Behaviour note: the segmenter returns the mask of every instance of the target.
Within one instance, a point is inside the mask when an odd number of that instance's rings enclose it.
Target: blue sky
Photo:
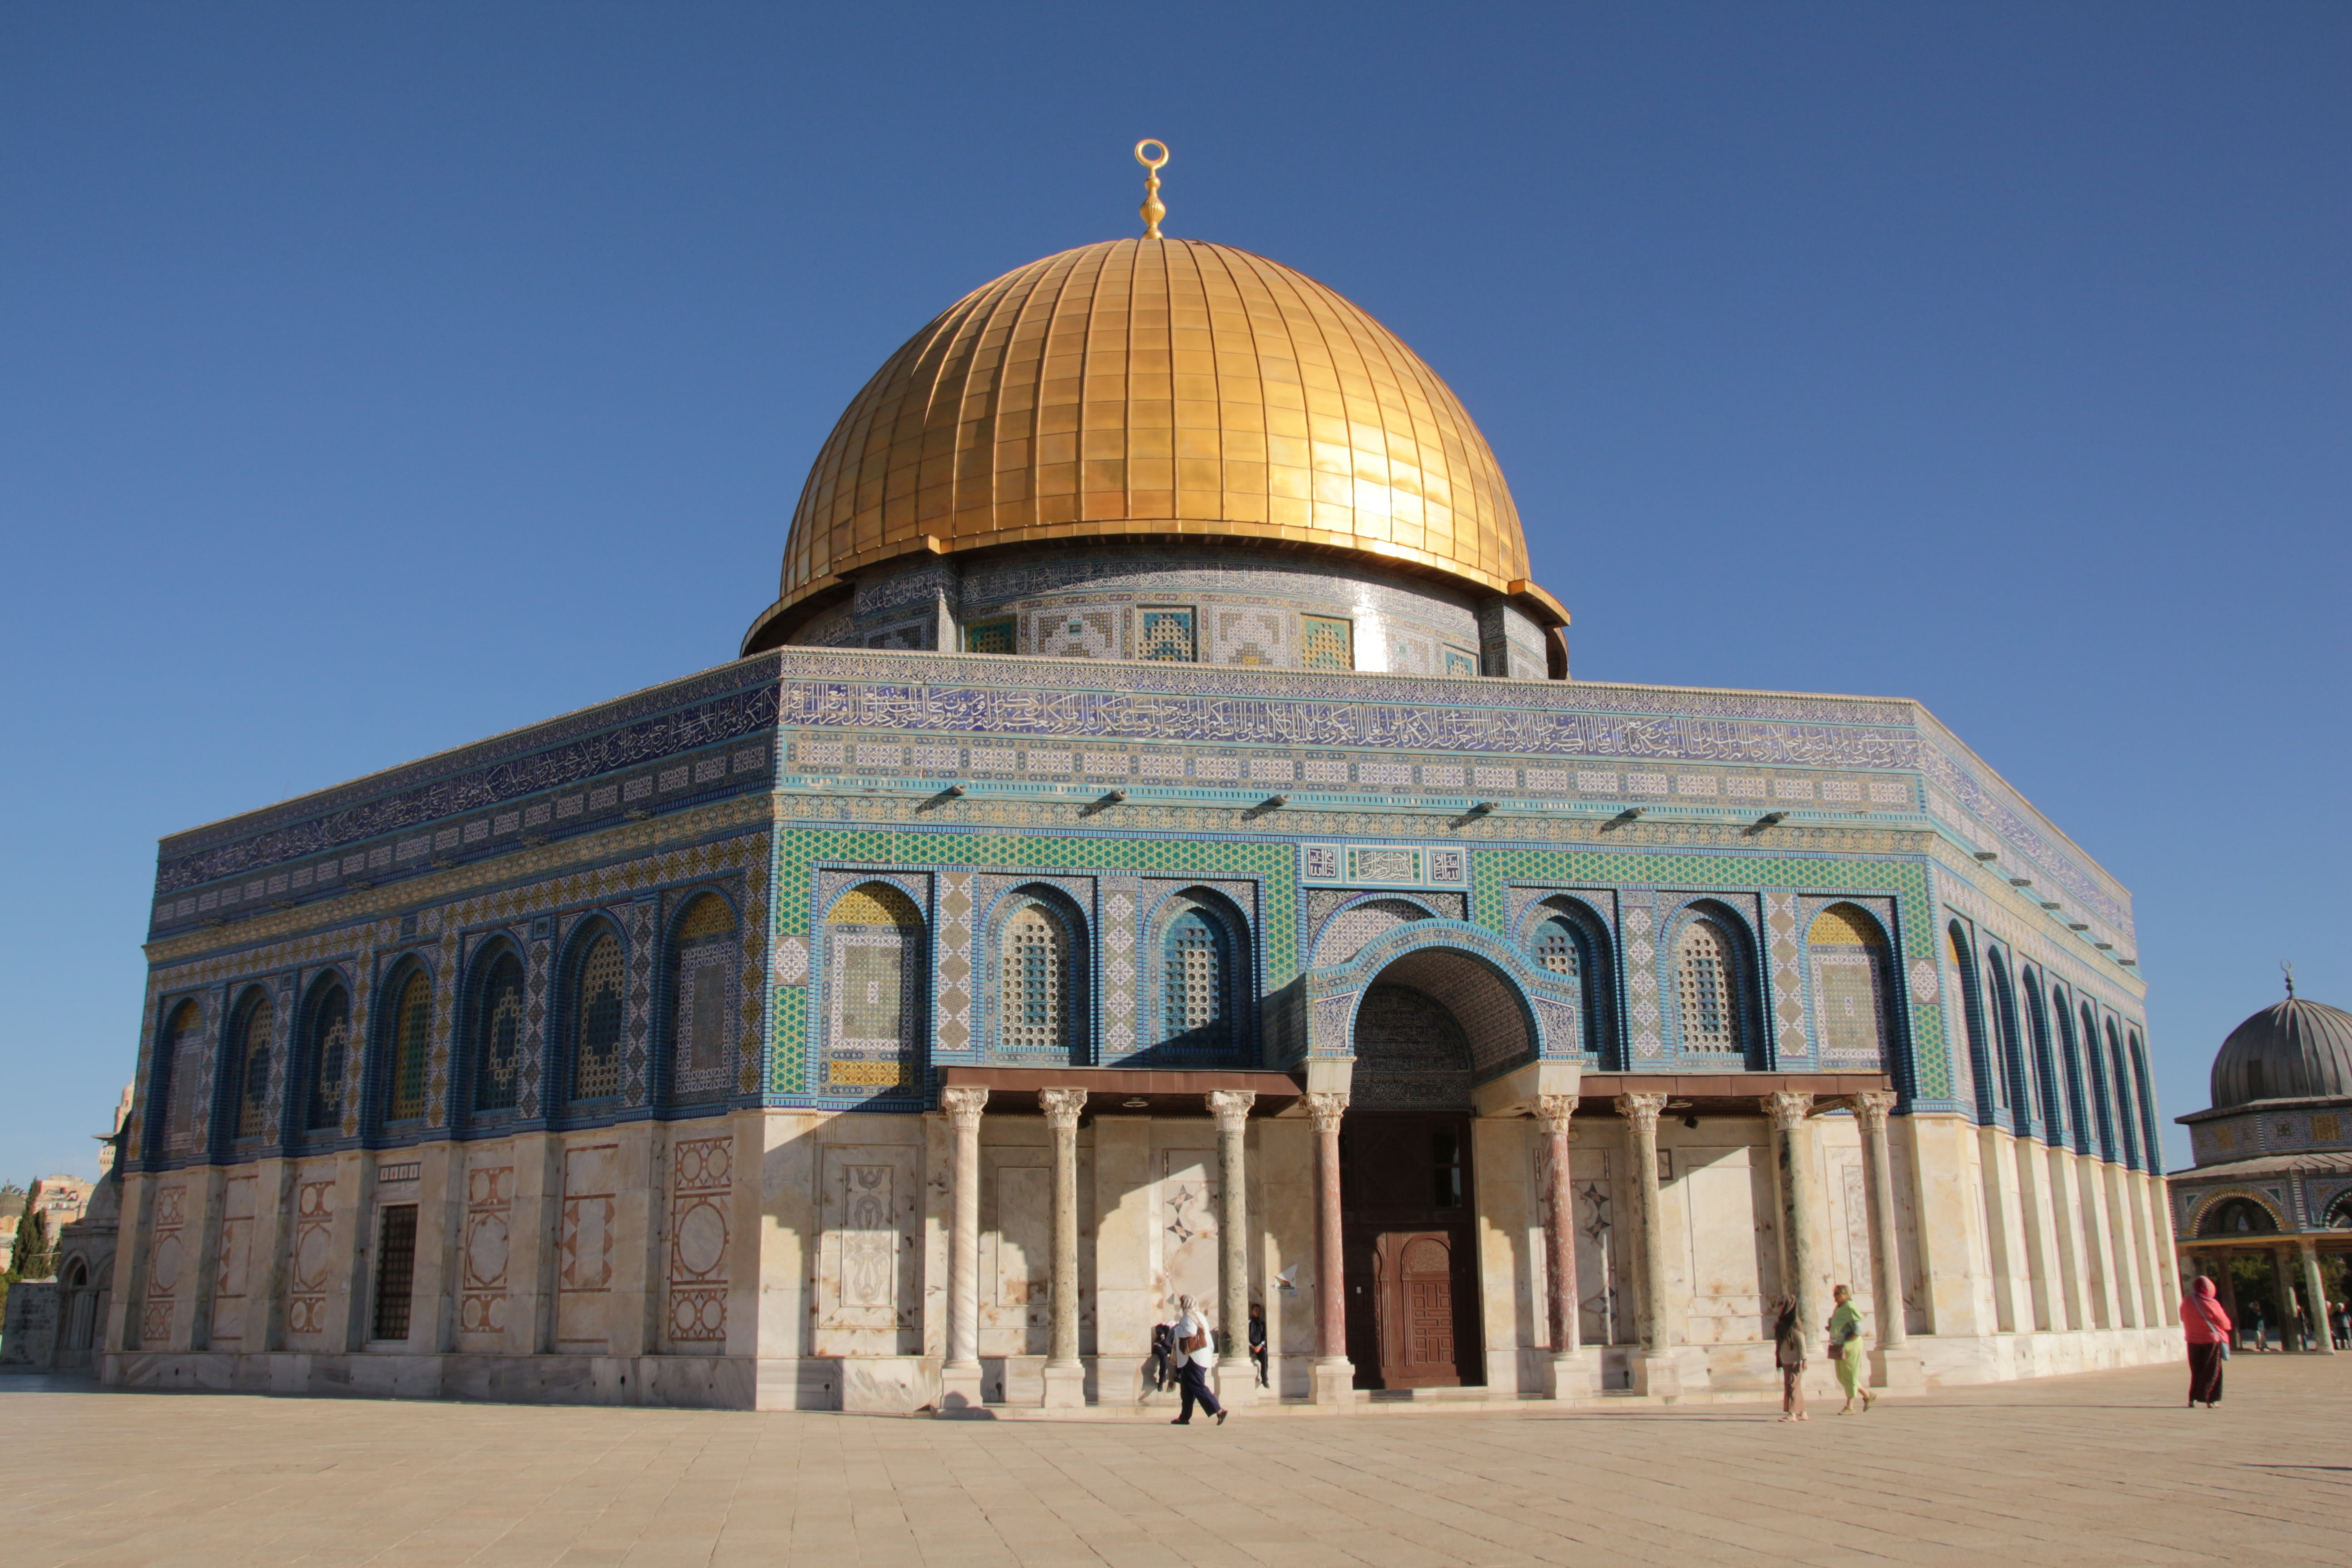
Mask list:
[[[1037,255],[1133,230],[1139,136],[1168,141],[1168,232],[1255,248],[1331,283],[1393,327],[1451,382],[1487,433],[1515,489],[1541,580],[1573,608],[1576,672],[1589,678],[1919,697],[2135,892],[2164,1114],[2202,1106],[2210,1053],[2294,959],[2305,994],[2348,1006],[2347,637],[2352,9],[2321,5],[16,5],[0,9],[0,630],[6,897],[0,900],[0,1176],[82,1169],[135,1054],[147,895],[157,837],[721,661],[767,600],[800,479],[838,410],[893,346],[961,292]]]

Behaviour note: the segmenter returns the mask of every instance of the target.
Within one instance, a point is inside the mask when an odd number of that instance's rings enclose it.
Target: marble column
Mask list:
[[[990,1093],[986,1089],[956,1087],[941,1089],[941,1107],[949,1121],[952,1138],[950,1184],[952,1220],[950,1240],[948,1352],[942,1371],[940,1413],[979,1411],[983,1405],[978,1346],[980,1168],[980,1121]]]
[[[2336,1353],[2327,1319],[2327,1300],[2315,1241],[2305,1239],[2298,1242],[2304,1288],[2304,1298],[2312,1329],[2313,1342],[2309,1347],[2326,1355]]]
[[[1576,1134],[1572,1121],[1580,1097],[1570,1094],[1542,1094],[1538,1097],[1536,1115],[1544,1141],[1547,1179],[1541,1197],[1546,1237],[1549,1312],[1553,1369],[1552,1397],[1568,1400],[1591,1392],[1587,1379],[1579,1375],[1580,1295],[1576,1259],[1576,1230],[1571,1157]]]
[[[1853,1104],[1864,1150],[1869,1242],[1872,1257],[1875,1343],[1871,1358],[1873,1385],[1885,1388],[1924,1389],[1924,1365],[1918,1353],[1909,1350],[1888,1132],[1888,1117],[1897,1099],[1892,1092],[1875,1091],[1856,1095]]]
[[[1223,1337],[1218,1364],[1218,1397],[1227,1406],[1239,1407],[1255,1403],[1255,1376],[1247,1344],[1249,1241],[1244,1158],[1247,1118],[1256,1094],[1246,1090],[1215,1090],[1204,1096],[1217,1126],[1219,1152],[1218,1219],[1220,1234],[1221,1329]]]
[[[1349,1097],[1343,1091],[1315,1091],[1306,1095],[1316,1139],[1316,1302],[1317,1353],[1313,1374],[1313,1402],[1345,1406],[1353,1400],[1353,1368],[1347,1352],[1343,1218],[1339,1134]]]
[[[2274,1245],[2263,1249],[2271,1268],[2273,1316],[2281,1352],[2288,1352],[2297,1349],[2294,1304],[2294,1290],[2284,1248]]]
[[[1076,1137],[1079,1116],[1087,1098],[1083,1089],[1045,1089],[1039,1098],[1054,1146],[1049,1352],[1044,1373],[1043,1405],[1051,1409],[1085,1406],[1085,1370],[1079,1357],[1079,1286]]]
[[[1656,1092],[1618,1095],[1614,1109],[1625,1120],[1632,1179],[1625,1189],[1634,1199],[1637,1273],[1641,1281],[1638,1352],[1629,1358],[1633,1393],[1670,1397],[1680,1394],[1679,1377],[1670,1352],[1666,1259],[1658,1167],[1657,1124],[1667,1096]]]
[[[1811,1094],[1780,1090],[1759,1098],[1760,1106],[1770,1121],[1783,1234],[1783,1289],[1796,1300],[1800,1321],[1810,1336],[1826,1321],[1827,1312],[1817,1280],[1815,1218],[1807,1121],[1814,1100]]]

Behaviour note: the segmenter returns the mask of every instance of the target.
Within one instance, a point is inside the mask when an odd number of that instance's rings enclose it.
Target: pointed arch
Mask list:
[[[621,1098],[626,1028],[627,947],[619,925],[600,912],[581,921],[571,934],[560,971],[560,1033],[562,1043],[562,1067],[555,1094],[564,1108],[574,1112],[609,1107]]]
[[[393,964],[379,993],[383,999],[375,1047],[380,1065],[374,1074],[378,1124],[388,1125],[422,1121],[428,1106],[435,1002],[432,973],[422,960],[411,953]]]
[[[1997,1079],[1988,1041],[1982,988],[1972,936],[1966,926],[1956,918],[1947,927],[1948,959],[1955,971],[1955,990],[1959,1005],[1979,1121],[1990,1123],[1997,1119]]]
[[[716,889],[689,892],[678,905],[664,951],[663,1098],[665,1103],[688,1104],[727,1100],[736,1091],[737,1045],[740,1031],[737,1013],[743,953],[740,917],[731,902]]]
[[[204,1009],[196,998],[187,997],[167,1006],[158,1028],[150,1080],[149,1100],[148,1158],[163,1159],[187,1154],[195,1141],[194,1109],[201,1089],[201,1061],[204,1027]]]
[[[1008,1060],[1085,1066],[1089,1047],[1088,975],[1090,952],[1084,917],[1069,896],[1047,884],[1027,884],[1008,893],[998,904],[992,927],[997,1055]]]
[[[1531,910],[1526,946],[1536,966],[1559,978],[1574,993],[1575,1013],[1580,1028],[1580,1050],[1593,1055],[1603,1068],[1622,1068],[1617,1038],[1614,989],[1615,963],[1607,923],[1592,907],[1570,895],[1557,895],[1543,900]]]
[[[2020,988],[2023,1001],[2023,1019],[2037,1091],[2037,1100],[2044,1135],[2053,1146],[2065,1142],[2067,1126],[2062,1083],[2055,1057],[2050,1016],[2043,995],[2042,977],[2039,970],[2028,964],[2021,967]]]
[[[1888,1071],[1895,1033],[1890,937],[1874,913],[1848,901],[1822,908],[1811,921],[1805,938],[1817,1046],[1825,1066],[1868,1062],[1871,1070]]]
[[[464,1037],[462,1075],[466,1087],[464,1101],[467,1120],[498,1119],[519,1110],[525,1087],[527,1047],[528,967],[521,950],[511,937],[500,934],[479,945],[472,956],[462,1013]]]
[[[1247,919],[1232,900],[1212,888],[1190,887],[1170,894],[1152,909],[1144,929],[1144,989],[1139,1004],[1143,1049],[1125,1058],[1134,1065],[1233,1063],[1244,1057],[1248,1039],[1247,998],[1255,993],[1251,982],[1251,948]]]
[[[1761,1053],[1760,992],[1751,937],[1746,922],[1727,905],[1711,899],[1692,901],[1677,913],[1671,927],[1668,994],[1678,1050],[1685,1055],[1757,1066]]]
[[[2097,1134],[2098,1155],[2110,1163],[2117,1159],[2119,1146],[2109,1077],[2095,1009],[2088,1000],[2081,1003],[2079,1012],[2084,1053],[2088,1068]]]
[[[345,1084],[349,1064],[352,1009],[350,990],[340,972],[331,970],[314,978],[300,1012],[301,1034],[299,1048],[300,1109],[295,1124],[304,1134],[341,1134],[344,1120]]]
[[[1988,944],[1984,957],[1994,1047],[1998,1061],[1996,1107],[2009,1114],[2014,1125],[2021,1128],[2032,1113],[2022,1068],[2015,996],[2005,953],[1998,945]]]
[[[233,1089],[227,1101],[228,1137],[236,1143],[254,1144],[270,1134],[268,1109],[275,1058],[277,1011],[265,987],[255,984],[244,990],[232,1012],[230,1071]]]
[[[2123,1134],[2123,1160],[2128,1168],[2142,1168],[2140,1135],[2135,1112],[2132,1078],[2116,1023],[2111,1019],[2105,1025],[2105,1037],[2116,1109],[2116,1118]]]
[[[856,884],[842,893],[825,913],[823,952],[827,1091],[863,1098],[911,1087],[920,1081],[921,1048],[928,1002],[926,921],[915,900],[897,886],[878,879]]]

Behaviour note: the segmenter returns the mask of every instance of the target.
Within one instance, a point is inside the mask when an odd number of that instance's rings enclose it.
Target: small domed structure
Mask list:
[[[2352,1097],[2352,1014],[2290,994],[2285,999],[2247,1018],[2229,1035],[2211,1068],[2211,1104],[2217,1110],[2268,1100]]]
[[[2216,1279],[2233,1315],[2259,1302],[2286,1347],[2320,1348],[2325,1331],[2311,1315],[2312,1302],[2344,1300],[2352,1255],[2352,1013],[2296,996],[2290,977],[2285,998],[2245,1019],[2227,1036],[2211,1067],[2211,1106],[2178,1119],[2189,1131],[2195,1166],[2168,1177],[2186,1274],[2201,1270]]]

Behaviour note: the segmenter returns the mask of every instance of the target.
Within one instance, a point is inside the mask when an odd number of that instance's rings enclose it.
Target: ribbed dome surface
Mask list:
[[[2292,996],[2247,1018],[2227,1038],[2214,1063],[2211,1075],[2211,1103],[2215,1110],[2263,1100],[2352,1096],[2352,1013]]]
[[[908,341],[856,395],[820,451],[793,518],[783,560],[780,609],[854,569],[900,555],[1029,542],[1200,535],[1351,549],[1508,594],[1528,576],[1526,545],[1508,490],[1486,443],[1448,387],[1393,334],[1345,298],[1294,270],[1239,249],[1194,241],[1125,239],[1076,248],[1022,267],[967,296]]]

